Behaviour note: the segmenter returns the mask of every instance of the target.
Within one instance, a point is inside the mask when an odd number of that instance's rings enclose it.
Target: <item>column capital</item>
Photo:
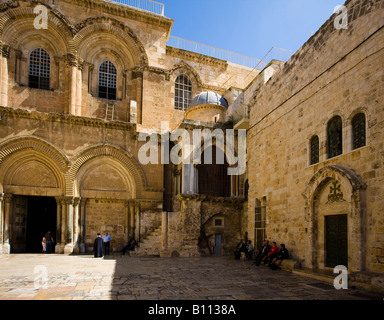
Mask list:
[[[2,57],[4,57],[8,59],[10,56],[10,51],[11,47],[8,45],[2,43],[0,44],[1,52]]]
[[[3,198],[6,204],[7,202],[8,204],[10,203],[12,198],[12,194],[3,194]]]
[[[81,198],[79,197],[75,197],[74,200],[74,206],[78,206],[80,204]]]
[[[67,66],[70,67],[75,67],[81,70],[83,69],[84,61],[84,60],[77,55],[76,55],[72,53],[67,53],[67,54],[63,56],[64,61]]]

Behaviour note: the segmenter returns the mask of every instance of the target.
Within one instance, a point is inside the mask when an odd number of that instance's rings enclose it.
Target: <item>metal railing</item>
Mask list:
[[[103,1],[117,3],[124,5],[130,6],[136,8],[146,11],[164,16],[164,4],[155,1],[149,0],[105,0]]]
[[[173,36],[170,36],[167,45],[172,47],[201,54],[216,58],[251,68],[255,68],[261,61],[261,60],[236,53],[222,49],[216,48],[212,46],[206,45],[192,41]]]

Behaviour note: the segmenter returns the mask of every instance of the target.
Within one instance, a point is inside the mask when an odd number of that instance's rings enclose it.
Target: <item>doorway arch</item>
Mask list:
[[[366,209],[366,185],[356,173],[349,169],[339,166],[328,166],[319,170],[312,178],[308,184],[303,195],[305,199],[305,217],[308,228],[307,229],[306,254],[305,258],[306,266],[313,268],[318,268],[323,269],[327,267],[326,225],[326,217],[333,217],[346,215],[347,223],[347,239],[348,243],[347,254],[348,267],[350,271],[361,271],[365,270],[366,225],[365,223]]]

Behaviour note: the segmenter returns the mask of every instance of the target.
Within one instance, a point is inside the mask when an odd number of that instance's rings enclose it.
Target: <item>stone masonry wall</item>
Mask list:
[[[382,24],[384,11],[384,4],[380,1],[347,1],[349,24],[347,30],[336,30],[333,26],[334,14],[320,29],[265,85],[261,85],[251,104],[251,123],[248,135],[249,155],[249,176],[248,229],[249,235],[254,235],[256,199],[260,199],[265,196],[267,200],[267,237],[271,240],[286,244],[293,257],[304,260],[306,255],[308,239],[307,233],[313,221],[306,221],[305,212],[305,200],[302,195],[311,178],[323,167],[336,165],[351,169],[367,184],[366,195],[366,220],[361,232],[366,234],[366,270],[384,272],[384,201],[382,196],[384,192],[383,140],[384,126],[384,74],[382,66],[384,62],[384,32]],[[335,115],[341,116],[343,121],[343,154],[333,159],[327,159],[326,140],[327,122]],[[365,113],[367,121],[367,146],[356,150],[352,150],[351,119],[358,112]],[[309,141],[315,133],[320,138],[320,162],[315,165],[309,165]],[[359,251],[358,247],[352,247],[349,252]]]

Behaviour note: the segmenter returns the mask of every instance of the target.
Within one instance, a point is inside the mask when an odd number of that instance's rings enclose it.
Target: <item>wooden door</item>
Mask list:
[[[348,267],[348,230],[347,215],[332,215],[325,217],[325,249],[326,253],[325,262],[326,267],[334,268],[339,265],[343,265]]]
[[[19,196],[13,196],[12,201],[12,215],[11,240],[10,238],[11,246],[11,252],[17,253],[21,253],[26,252],[26,239],[27,217],[27,198]]]

